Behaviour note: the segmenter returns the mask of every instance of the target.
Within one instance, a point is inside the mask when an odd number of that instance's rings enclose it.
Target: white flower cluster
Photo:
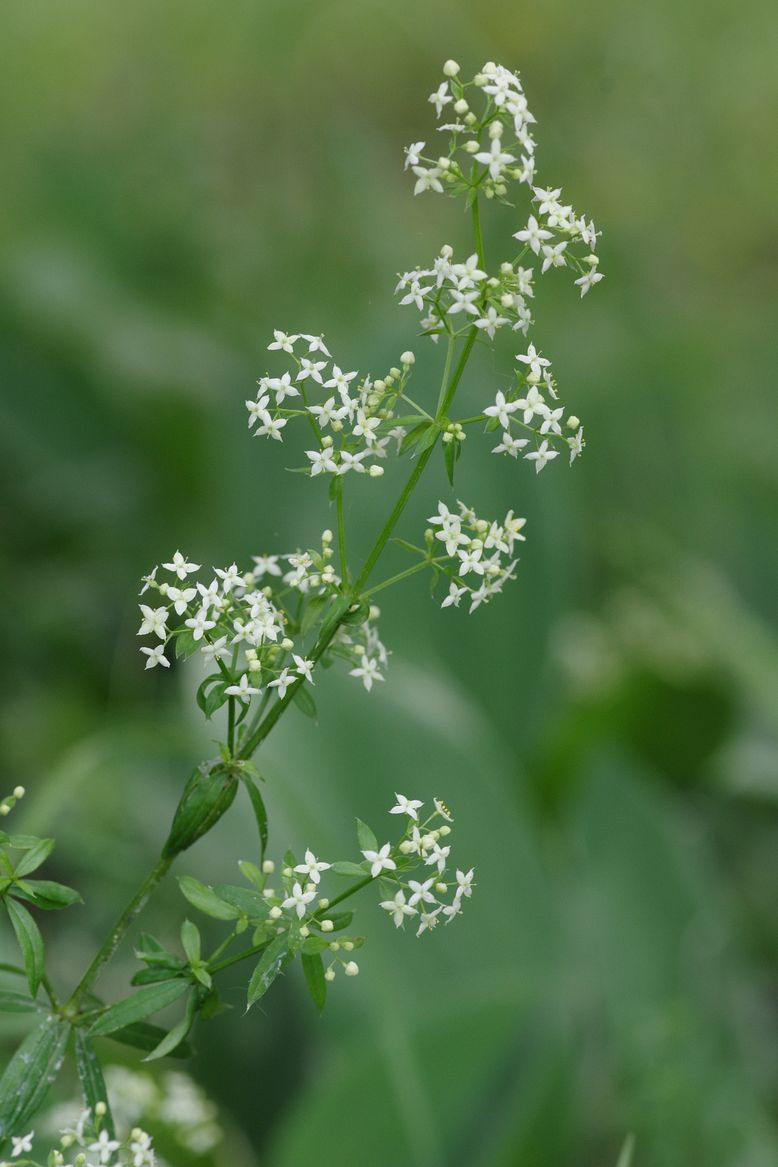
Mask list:
[[[402,439],[406,431],[394,423],[395,408],[403,393],[414,358],[413,352],[402,353],[401,368],[393,367],[384,378],[373,380],[368,376],[359,380],[357,371],[344,372],[337,364],[330,365],[331,357],[322,337],[305,334],[288,334],[274,329],[274,339],[268,347],[289,357],[294,367],[279,377],[264,376],[258,381],[259,389],[255,400],[246,402],[249,426],[257,436],[267,436],[281,442],[283,428],[295,417],[306,418],[316,437],[316,448],[306,451],[311,477],[322,473],[342,476],[351,471],[379,477],[384,473],[380,461],[387,457],[387,448],[393,439]],[[288,398],[296,402],[294,406],[285,404]]]
[[[534,295],[534,270],[508,261],[501,264],[497,275],[491,276],[479,266],[477,254],[472,254],[463,262],[453,262],[453,248],[445,244],[430,268],[415,268],[401,275],[395,291],[402,294],[399,301],[401,306],[414,305],[422,313],[421,328],[435,340],[442,334],[458,335],[473,325],[483,335],[492,340],[499,329],[507,325],[525,335],[533,322],[529,301]]]
[[[516,384],[507,393],[497,392],[494,404],[484,409],[484,415],[491,420],[488,428],[501,427],[501,441],[491,452],[516,458],[533,441],[533,448],[522,456],[533,463],[538,473],[561,452],[554,447],[558,444],[569,451],[570,464],[581,454],[584,444],[583,429],[577,416],[570,415],[564,421],[564,408],[556,404],[558,400],[556,385],[550,370],[551,362],[530,344],[526,353],[517,354],[516,358],[525,368],[515,370]],[[516,431],[530,434],[532,438],[516,436]],[[563,425],[572,433],[564,436]],[[552,398],[553,406],[546,398]]]
[[[419,812],[424,804],[421,800],[408,798],[396,793],[396,803],[389,812],[407,817],[406,831],[394,852],[388,843],[375,850],[362,850],[370,865],[373,878],[380,876],[387,896],[379,906],[388,913],[396,927],[402,927],[406,919],[416,917],[414,924],[418,923],[416,937],[436,927],[441,917],[449,924],[462,912],[462,901],[472,895],[474,868],[466,872],[457,868],[453,879],[447,875],[451,846],[450,840],[452,816],[442,800],[434,799],[434,811],[422,822],[419,818]],[[408,878],[413,867],[420,864],[431,870],[427,878]],[[448,902],[441,898],[454,891]]]
[[[141,595],[155,590],[162,604],[140,603],[141,624],[137,635],[153,637],[156,642],[139,650],[146,656],[146,668],[171,666],[166,649],[174,641],[176,655],[184,658],[198,651],[207,664],[219,669],[203,683],[212,682],[202,700],[209,714],[231,697],[247,706],[253,698],[275,691],[282,700],[290,687],[302,679],[312,684],[315,662],[306,658],[302,644],[301,618],[312,599],[320,603],[339,593],[340,580],[332,565],[332,531],[324,531],[321,550],[255,557],[253,571],[241,572],[234,563],[226,568],[215,568],[209,582],[193,578],[202,568],[177,551],[170,562],[160,565],[173,579],[158,579],[159,565],[145,578]],[[344,658],[369,690],[377,676],[377,664],[385,664],[388,656],[370,620],[379,612],[374,608],[361,624],[352,625],[334,640],[328,653]],[[289,633],[298,634],[297,645]]]
[[[112,1137],[105,1123],[107,1109],[104,1103],[100,1102],[95,1105],[94,1115],[90,1109],[83,1110],[75,1124],[62,1129],[58,1147],[45,1153],[46,1167],[103,1167],[108,1164],[115,1164],[119,1167],[162,1167],[156,1157],[151,1136],[139,1127],[135,1127],[123,1138]],[[11,1163],[3,1162],[0,1167],[11,1167],[15,1163],[37,1167],[37,1161],[29,1157],[34,1153],[35,1130],[20,1136],[11,1136]]]
[[[505,583],[515,578],[514,569],[518,561],[513,555],[516,542],[526,541],[522,532],[527,519],[515,517],[512,511],[508,512],[502,524],[479,518],[473,510],[460,501],[458,513],[452,513],[442,501],[438,505],[438,513],[428,520],[437,530],[427,532],[428,546],[436,541],[442,542],[447,557],[436,558],[433,563],[450,578],[449,592],[440,607],[458,607],[463,596],[468,595],[471,613],[501,592]],[[478,581],[478,587],[472,587],[465,577],[475,577]]]

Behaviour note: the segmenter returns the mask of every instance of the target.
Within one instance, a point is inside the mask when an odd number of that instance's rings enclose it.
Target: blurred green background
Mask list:
[[[565,404],[585,421],[589,449],[569,474],[559,463],[541,474],[494,457],[474,435],[460,464],[457,494],[488,515],[514,507],[530,519],[518,582],[485,611],[441,613],[418,578],[387,594],[381,627],[393,654],[387,683],[370,696],[334,669],[317,688],[318,726],[293,711],[264,752],[275,849],[309,844],[325,858],[351,854],[355,813],[377,824],[395,789],[453,804],[460,861],[477,865],[478,890],[465,917],[426,943],[394,933],[366,896],[358,916],[368,940],[358,981],[339,981],[320,1020],[295,974],[276,986],[262,1009],[242,1017],[240,973],[226,991],[236,1010],[202,1030],[192,1073],[219,1105],[230,1139],[219,1163],[295,1167],[303,1163],[423,1167],[609,1167],[630,1130],[640,1167],[766,1167],[778,1164],[777,1029],[778,675],[774,525],[778,495],[775,296],[778,249],[778,12],[771,0],[544,3],[277,0],[6,1],[1,17],[0,462],[2,546],[3,790],[21,780],[32,793],[15,824],[60,839],[50,874],[80,886],[89,905],[43,922],[62,986],[75,982],[103,929],[158,849],[184,776],[214,748],[193,707],[194,669],[144,675],[135,640],[137,578],[179,546],[200,563],[249,562],[250,554],[307,546],[330,521],[324,486],[284,472],[288,449],[247,440],[244,403],[263,371],[270,328],[324,332],[342,366],[381,373],[410,344],[419,354],[416,385],[438,375],[438,355],[414,339],[415,317],[394,306],[395,274],[469,238],[459,204],[429,196],[413,200],[400,148],[433,132],[428,98],[449,55],[472,74],[488,57],[520,70],[538,126],[540,181],[558,186],[603,229],[603,283],[581,304],[569,278],[545,280],[532,339],[553,357]],[[245,816],[234,812],[178,867],[209,880],[229,878],[255,845]],[[349,520],[364,544],[385,510],[398,476],[350,493]],[[448,486],[436,459],[404,524],[413,533]],[[174,935],[185,909],[172,884],[148,911],[159,933]],[[502,358],[488,357],[469,374],[468,393],[491,396]],[[104,983],[119,995],[135,964],[128,944]],[[500,256],[495,225],[487,219],[487,249]]]

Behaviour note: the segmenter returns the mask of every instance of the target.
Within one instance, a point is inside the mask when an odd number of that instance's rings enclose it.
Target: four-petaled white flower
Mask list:
[[[404,169],[407,170],[409,166],[415,166],[419,164],[421,151],[423,150],[426,143],[423,140],[412,144],[404,149],[405,157]]]
[[[405,814],[415,820],[418,820],[418,809],[422,807],[423,803],[421,800],[409,799],[395,791],[396,805],[392,807],[389,813],[394,814]]]
[[[545,241],[553,237],[553,233],[546,230],[540,227],[537,220],[534,215],[529,217],[526,229],[516,232],[513,237],[522,242],[526,242],[535,254],[539,254],[542,245]]]
[[[379,906],[390,914],[397,929],[403,925],[406,916],[418,915],[417,909],[406,902],[406,898],[403,891],[399,890],[395,895],[393,899],[381,902]]]
[[[170,663],[164,655],[164,644],[159,644],[151,648],[145,647],[141,647],[140,651],[148,657],[145,669],[149,669],[161,665],[166,668],[170,668]]]
[[[34,1130],[25,1135],[17,1137],[12,1136],[11,1140],[12,1144],[12,1158],[15,1158],[24,1153],[32,1153],[32,1142],[34,1135]]]
[[[517,160],[514,155],[502,151],[500,138],[496,136],[492,140],[489,152],[480,152],[475,155],[475,160],[487,166],[491,177],[496,180],[500,177],[503,171],[508,164]]]
[[[350,671],[350,675],[361,679],[366,690],[369,692],[372,688],[374,681],[382,681],[385,679],[379,671],[379,663],[374,659],[363,656],[361,664]]]
[[[526,354],[517,354],[516,359],[523,363],[527,364],[532,374],[539,378],[542,376],[542,370],[550,365],[551,362],[546,358],[542,357],[536,350],[534,344],[530,344]]]
[[[313,677],[313,669],[315,666],[315,662],[303,658],[297,654],[292,654],[298,675],[303,676],[310,684],[314,684]]]
[[[290,673],[288,668],[283,668],[279,676],[269,683],[268,688],[278,688],[278,695],[280,699],[284,699],[288,688],[294,684],[297,679]]]
[[[448,83],[444,81],[433,94],[431,94],[428,100],[435,106],[437,116],[440,117],[444,106],[453,101],[453,97],[450,93]]]
[[[186,620],[185,625],[191,629],[193,641],[199,641],[205,633],[215,627],[216,622],[208,619],[208,608],[202,608],[193,617]]]
[[[555,458],[559,456],[559,451],[551,449],[547,440],[544,439],[536,450],[524,455],[525,459],[535,462],[535,468],[538,473],[544,468],[547,463]]]
[[[243,700],[250,700],[252,695],[258,695],[260,690],[250,684],[250,680],[248,674],[244,674],[238,683],[226,687],[224,691],[227,696],[235,696]]]
[[[296,913],[299,919],[302,919],[306,913],[307,905],[316,897],[317,893],[315,886],[310,890],[304,890],[300,882],[296,881],[288,898],[284,900],[282,905],[284,909],[293,909]]]
[[[408,885],[412,893],[408,900],[408,904],[412,907],[420,902],[433,904],[437,902],[435,897],[432,893],[431,889],[435,881],[434,876],[423,882],[413,880],[409,880]]]
[[[484,415],[497,418],[501,426],[505,430],[510,430],[510,424],[509,416],[520,408],[519,402],[516,401],[508,402],[502,391],[498,391],[495,400],[495,404],[484,409]]]
[[[200,569],[200,565],[189,562],[177,549],[171,562],[162,565],[165,569],[177,575],[179,579],[184,580],[187,575]]]
[[[112,1157],[114,1152],[120,1147],[120,1141],[111,1138],[107,1130],[103,1129],[100,1133],[97,1141],[89,1146],[89,1151],[98,1154],[100,1164],[108,1164]]]
[[[331,864],[318,861],[316,857],[310,849],[306,849],[304,857],[305,862],[294,867],[294,872],[308,876],[311,882],[317,885],[320,883],[321,875],[320,873],[330,869]]]
[[[387,842],[376,851],[371,849],[362,850],[363,855],[371,865],[371,876],[374,878],[378,877],[383,870],[396,870],[396,863],[391,857],[391,843]]]
[[[137,635],[144,635],[155,634],[162,640],[166,639],[167,633],[167,627],[166,623],[168,615],[168,610],[164,607],[153,609],[146,605],[139,605],[143,618],[140,628]]]

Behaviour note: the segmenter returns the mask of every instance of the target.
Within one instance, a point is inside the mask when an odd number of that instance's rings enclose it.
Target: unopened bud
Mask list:
[[[460,70],[459,64],[454,59],[448,59],[443,66],[443,71],[444,75],[451,78],[457,76]]]
[[[567,427],[573,430],[577,430],[580,425],[580,419],[574,415],[570,415],[567,419],[566,423]]]
[[[324,932],[332,932],[334,928],[333,920],[323,920],[321,923],[321,930]]]
[[[359,972],[359,968],[358,964],[354,961],[350,961],[346,963],[344,971],[346,975],[352,977],[357,976]]]
[[[13,794],[15,798],[19,799],[23,798],[26,792],[24,786],[19,785],[14,788]]]
[[[330,967],[325,970],[324,976],[326,981],[330,982],[334,981],[336,974],[334,967]]]
[[[384,472],[384,468],[377,464],[372,464],[368,470],[369,476],[375,478],[383,476]]]
[[[273,860],[264,860],[262,864],[262,872],[265,874],[270,874],[274,873],[275,869],[275,864]]]
[[[271,919],[278,920],[282,915],[282,911],[281,907],[277,905],[270,909],[269,915]]]
[[[407,366],[411,365],[415,363],[415,354],[409,350],[402,353],[400,358],[403,365]]]

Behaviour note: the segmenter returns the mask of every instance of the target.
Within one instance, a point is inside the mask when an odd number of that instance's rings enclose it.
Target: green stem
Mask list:
[[[343,505],[343,478],[339,475],[335,480],[337,521],[338,529],[338,540],[340,568],[343,589],[348,589],[348,573],[344,516]]]
[[[105,964],[110,960],[123,937],[136,917],[142,910],[156,886],[162,881],[172,863],[172,858],[161,858],[144,880],[113,926],[73,993],[68,1003],[71,1008],[77,1005],[85,993],[90,989]]]
[[[367,598],[400,581],[432,565],[435,561],[426,557],[421,561],[389,578],[367,590],[362,593],[363,598]]]

